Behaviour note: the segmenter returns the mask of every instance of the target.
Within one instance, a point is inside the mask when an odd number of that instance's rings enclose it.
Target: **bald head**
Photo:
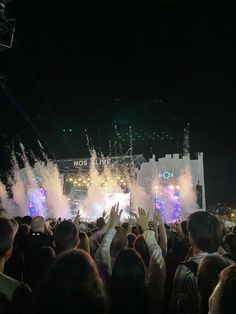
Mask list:
[[[31,227],[33,232],[43,232],[45,228],[45,219],[41,216],[37,216],[32,219]]]

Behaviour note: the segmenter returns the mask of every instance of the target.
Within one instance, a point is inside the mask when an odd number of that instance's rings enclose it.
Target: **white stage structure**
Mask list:
[[[187,219],[188,215],[197,210],[206,210],[205,191],[203,157],[203,153],[198,153],[196,159],[191,159],[189,154],[182,156],[178,154],[167,154],[163,157],[156,160],[155,155],[146,162],[143,162],[137,170],[136,168],[136,175],[137,183],[144,188],[149,197],[146,207],[151,208],[159,207],[155,206],[157,201],[160,200],[163,211],[167,211],[166,216],[166,221],[171,221],[179,218],[183,219]]]

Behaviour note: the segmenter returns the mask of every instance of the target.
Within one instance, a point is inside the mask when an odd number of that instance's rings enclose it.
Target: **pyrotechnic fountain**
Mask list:
[[[70,201],[74,198],[73,191],[80,191],[81,199],[77,202],[77,208],[84,219],[93,220],[101,216],[104,211],[108,212],[112,206],[118,202],[123,210],[123,218],[126,218],[131,210],[135,210],[139,207],[145,208],[152,216],[156,208],[159,208],[165,221],[170,222],[179,219],[186,219],[188,215],[198,209],[194,187],[196,181],[204,184],[202,157],[199,153],[200,160],[190,160],[188,149],[188,133],[185,134],[184,155],[180,159],[179,154],[169,155],[156,161],[155,155],[147,162],[143,162],[139,168],[135,168],[131,157],[129,164],[122,163],[104,164],[98,166],[96,152],[90,150],[91,156],[87,172],[82,174],[74,173],[73,177],[65,179],[60,173],[56,162],[48,158],[42,149],[43,161],[31,155],[31,164],[22,143],[20,144],[21,150],[20,159],[24,166],[20,167],[14,152],[12,154],[12,174],[8,179],[11,189],[14,202],[9,202],[6,187],[0,181],[0,197],[3,207],[7,208],[11,216],[28,214],[32,216],[41,215],[45,217],[68,218],[73,216]],[[69,184],[69,193],[65,194],[64,183]],[[133,152],[131,135],[129,153]]]
[[[178,154],[170,154],[156,160],[155,155],[147,162],[144,162],[137,171],[137,183],[144,188],[147,193],[149,200],[145,201],[150,204],[147,208],[152,209],[151,214],[152,215],[157,207],[160,210],[165,222],[174,222],[177,220],[185,220],[192,213],[200,209],[204,209],[205,202],[203,193],[203,208],[199,208],[197,203],[196,186],[200,181],[201,183],[202,192],[204,193],[204,179],[202,154],[198,154],[198,159],[190,160],[189,149],[189,137],[188,130],[185,128],[183,157]]]
[[[122,183],[120,186],[120,181],[121,175],[116,170],[118,169],[111,169],[104,165],[103,171],[99,173],[98,169],[96,167],[95,163],[96,157],[96,153],[93,151],[90,162],[89,177],[87,181],[81,180],[86,183],[87,191],[85,199],[80,209],[80,214],[90,220],[97,218],[102,215],[103,211],[109,210],[112,206],[118,202],[124,202],[124,197],[122,200],[119,196],[123,195]],[[121,178],[124,187],[127,183]],[[127,202],[120,205],[127,206]]]
[[[20,167],[14,152],[12,154],[12,172],[8,179],[8,182],[11,187],[13,202],[10,202],[7,198],[3,183],[0,187],[1,193],[0,195],[3,206],[7,209],[10,215],[16,216],[18,215],[23,216],[29,214],[33,216],[37,215],[41,215],[45,217],[69,217],[70,215],[67,198],[63,193],[63,184],[56,163],[48,158],[45,154],[43,154],[44,162],[34,157],[33,166],[31,166],[23,145],[21,144],[21,151],[20,158],[23,163],[23,167]]]

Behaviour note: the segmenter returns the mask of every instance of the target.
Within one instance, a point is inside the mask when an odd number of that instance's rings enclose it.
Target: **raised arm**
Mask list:
[[[162,251],[156,240],[155,232],[152,230],[148,230],[148,216],[143,209],[139,209],[139,213],[138,222],[141,227],[142,227],[143,231],[143,236],[148,248],[150,256],[150,260],[148,272],[148,284],[150,296],[151,313],[156,313],[158,309],[161,312],[163,308],[163,302],[165,279],[166,275],[165,264],[162,254]]]
[[[141,227],[143,230],[143,236],[146,243],[148,247],[150,256],[150,265],[156,262],[160,267],[163,270],[165,270],[165,265],[161,249],[156,240],[155,236],[155,232],[151,230],[148,230],[148,226],[149,214],[146,214],[145,210],[139,207],[138,212],[139,214],[138,219],[138,223]]]
[[[157,233],[159,234],[159,238],[157,240],[162,250],[163,257],[164,256],[166,256],[167,252],[167,236],[166,231],[162,217],[159,209],[157,209],[154,215],[154,220],[153,218],[154,224],[157,229]]]
[[[118,223],[119,223],[122,211],[121,209],[119,212],[119,203],[116,204],[118,205],[113,206],[110,212],[110,219],[107,230],[106,231],[101,242],[97,251],[95,254],[95,260],[98,264],[101,263],[106,265],[109,273],[110,275],[112,272],[112,267],[111,262],[110,249],[111,243],[116,233],[116,229],[115,228]]]

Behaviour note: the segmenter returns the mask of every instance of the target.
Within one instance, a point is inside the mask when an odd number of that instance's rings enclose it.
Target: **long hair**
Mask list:
[[[72,249],[60,254],[53,263],[34,301],[32,310],[35,314],[58,313],[65,313],[67,314],[84,312],[89,313],[107,313],[107,296],[101,279],[94,261],[90,255],[83,250]]]
[[[148,306],[147,291],[145,283],[145,267],[142,259],[140,255],[134,249],[130,248],[128,249],[124,249],[120,251],[115,260],[113,267],[112,275],[110,279],[110,293],[112,304],[112,313],[148,313]]]
[[[148,247],[144,239],[143,235],[138,235],[135,240],[134,243],[134,247],[135,249],[141,256],[147,269],[149,269],[150,257],[150,255]]]

